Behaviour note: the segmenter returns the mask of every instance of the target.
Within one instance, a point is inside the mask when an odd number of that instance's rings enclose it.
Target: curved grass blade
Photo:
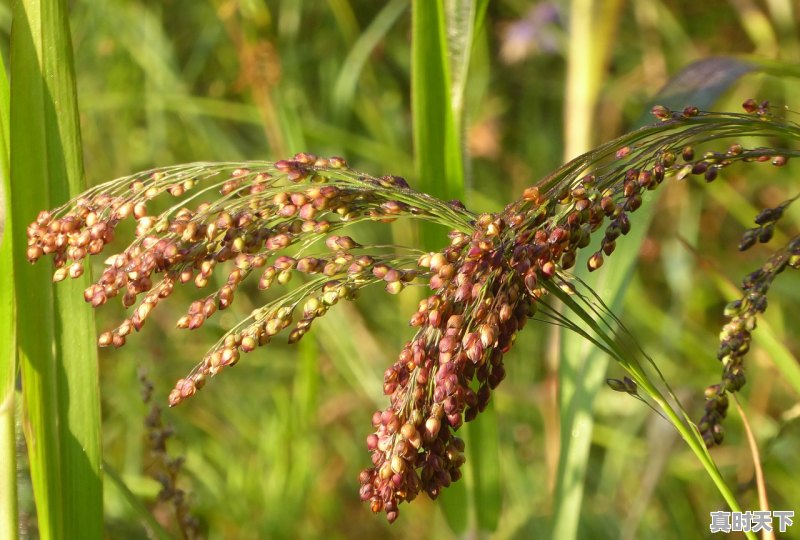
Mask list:
[[[642,390],[645,396],[654,402],[655,406],[649,404],[654,410],[659,409],[663,412],[661,416],[671,423],[700,462],[726,502],[733,511],[742,511],[734,494],[725,481],[707,449],[702,437],[681,405],[655,363],[641,349],[610,308],[603,303],[599,296],[580,279],[569,280],[569,291],[555,283],[547,283],[547,289],[567,307],[569,315],[564,317],[564,327],[572,331],[583,340],[589,341],[616,361],[629,373],[638,390]],[[755,534],[748,531],[746,535],[748,539],[755,540]],[[588,295],[576,289],[576,285],[588,291]],[[659,388],[659,384],[665,389],[666,397]],[[638,360],[640,356],[644,357],[644,362]]]
[[[333,89],[332,98],[335,107],[343,109],[353,103],[359,78],[371,54],[384,38],[386,34],[408,7],[408,3],[404,0],[390,0],[370,24],[359,36],[343,64]]]
[[[754,57],[718,56],[701,59],[690,64],[673,76],[670,80],[656,95],[649,105],[663,105],[672,109],[679,110],[686,106],[695,106],[701,109],[710,109],[722,95],[744,76],[750,73],[762,73],[781,78],[800,77],[800,69],[796,64]],[[649,113],[644,111],[637,124],[643,125],[650,121]]]
[[[556,482],[556,508],[552,524],[559,538],[575,538],[578,532],[576,516],[580,511],[591,437],[592,421],[592,407],[596,394],[603,386],[607,360],[602,352],[589,346],[582,337],[562,331],[561,364],[566,371],[561,376],[562,448]],[[734,59],[713,58],[693,64],[676,75],[658,94],[653,102],[682,108],[689,104],[709,109],[721,95],[744,74],[754,70],[756,64]],[[587,258],[593,251],[591,247],[587,248],[578,259],[576,274],[593,290],[602,290],[607,303],[613,312],[620,310],[649,223],[653,212],[649,210],[632,215],[632,232],[614,253],[614,271],[605,270],[590,274],[586,269]],[[663,191],[657,191],[648,205],[652,209]],[[569,436],[576,430],[582,435],[578,440]],[[640,126],[650,122],[650,118],[642,118]],[[579,375],[580,385],[573,378]]]
[[[666,85],[657,94],[655,100],[660,104],[673,109],[679,110],[688,105],[692,105],[701,108],[711,107],[719,97],[744,75],[755,70],[756,66],[752,62],[734,57],[710,57],[693,62],[674,75]],[[650,121],[643,116],[642,121]]]

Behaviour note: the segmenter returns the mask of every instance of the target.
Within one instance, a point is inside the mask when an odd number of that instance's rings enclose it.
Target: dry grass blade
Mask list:
[[[751,453],[755,473],[759,504],[759,510],[770,512],[770,506],[766,489],[766,485],[757,442],[750,426],[750,423],[739,401],[738,397],[734,396],[734,401],[737,411],[740,416],[745,430],[746,436]],[[773,530],[764,528],[762,532],[762,536],[763,540],[775,540],[775,535]]]

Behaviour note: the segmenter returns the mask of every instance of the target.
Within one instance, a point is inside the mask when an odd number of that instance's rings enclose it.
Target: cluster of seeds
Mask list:
[[[529,188],[500,214],[478,216],[471,235],[453,230],[447,250],[420,258],[420,266],[430,271],[429,286],[435,294],[424,300],[409,322],[418,331],[384,375],[384,392],[391,397],[390,406],[373,414],[374,432],[366,439],[374,465],[361,473],[361,497],[375,512],[384,511],[390,522],[398,517],[398,503],[413,500],[422,489],[432,497],[460,475],[463,444],[453,433],[466,421],[472,420],[485,407],[491,392],[505,375],[502,359],[518,331],[546,293],[546,283],[575,265],[578,251],[588,246],[597,230],[604,230],[598,249],[586,261],[590,272],[598,269],[615,248],[617,239],[631,231],[630,214],[641,207],[643,192],[656,189],[667,177],[682,179],[691,174],[713,181],[718,170],[738,160],[777,160],[764,150],[746,150],[735,144],[725,154],[708,153],[696,159],[694,147],[685,143],[689,135],[679,133],[668,145],[661,136],[656,146],[647,139],[609,151],[609,163],[588,174],[576,175],[585,165],[580,162],[565,166],[573,174],[558,182],[544,182]],[[653,112],[676,123],[701,115],[694,107],[677,114],[658,108]]]
[[[488,404],[491,392],[505,378],[504,355],[511,347],[516,334],[526,323],[531,301],[518,274],[504,260],[507,247],[502,244],[505,225],[500,216],[484,214],[475,221],[476,230],[470,235],[456,231],[450,233],[451,243],[444,251],[422,255],[418,264],[429,271],[429,286],[433,293],[420,303],[409,324],[417,329],[415,337],[405,345],[396,362],[384,373],[384,393],[390,396],[390,406],[373,414],[374,432],[367,437],[367,447],[372,453],[373,466],[363,471],[360,476],[362,500],[368,502],[374,512],[384,511],[390,522],[397,519],[399,502],[413,500],[422,489],[435,499],[442,489],[461,477],[460,467],[464,462],[464,442],[453,434],[464,422],[474,419]]]
[[[538,299],[546,293],[540,282],[574,265],[577,251],[589,245],[589,237],[605,224],[599,249],[588,258],[587,265],[590,271],[596,270],[615,249],[617,239],[630,231],[629,214],[641,207],[643,191],[656,189],[666,177],[681,180],[691,175],[702,177],[707,183],[716,180],[719,171],[735,162],[767,162],[779,167],[787,164],[788,156],[769,148],[744,149],[740,144],[731,144],[724,153],[708,152],[697,158],[694,145],[687,144],[687,133],[680,133],[672,138],[658,138],[658,146],[653,146],[647,139],[616,149],[609,165],[597,167],[593,173],[582,177],[572,185],[545,181],[526,190],[522,198],[506,208],[506,220],[515,234],[510,264],[519,273],[531,298]],[[743,282],[744,296],[727,307],[726,314],[731,320],[723,329],[718,357],[724,364],[723,382],[706,389],[705,414],[697,424],[708,447],[721,443],[723,436],[722,422],[728,407],[727,392],[739,390],[745,381],[742,359],[748,350],[757,315],[766,308],[766,294],[773,279],[787,267],[796,268],[800,260],[798,253],[800,240],[795,239]],[[740,249],[747,249],[757,242],[767,242],[772,238],[775,225],[795,197],[773,208],[763,210],[756,218],[756,226],[744,234]],[[704,116],[695,107],[688,107],[678,114],[658,105],[652,113],[663,122],[691,126],[690,119]],[[770,116],[768,103],[757,104],[750,99],[742,105],[748,113],[764,119]],[[636,395],[636,384],[626,378],[624,382],[612,381],[612,388]],[[579,159],[563,168],[574,173],[584,164]],[[739,116],[733,115],[731,119],[738,122]]]
[[[248,168],[227,165],[201,164],[170,168],[99,186],[53,212],[42,212],[28,228],[28,258],[32,262],[49,253],[55,262],[54,281],[82,275],[84,258],[101,253],[112,240],[118,224],[127,217],[136,220],[135,240],[121,252],[110,256],[98,280],[84,291],[85,300],[96,308],[117,295],[131,312],[117,327],[99,334],[98,345],[121,347],[132,332],[140,330],[155,308],[172,293],[176,285],[192,282],[200,290],[215,282],[214,273],[225,267],[222,286],[193,303],[177,323],[178,328],[197,329],[218,310],[229,308],[241,283],[253,272],[260,274],[259,288],[287,284],[295,272],[314,278],[278,305],[268,305],[254,313],[247,326],[223,338],[189,377],[179,380],[169,399],[172,406],[189,396],[222,367],[235,364],[241,352],[249,352],[289,326],[297,304],[304,299],[303,316],[288,336],[291,343],[300,339],[314,320],[340,299],[353,299],[361,287],[383,280],[388,291],[397,293],[417,276],[415,251],[362,254],[354,253],[360,246],[349,237],[331,233],[362,220],[386,222],[406,214],[426,219],[458,216],[465,222],[471,215],[444,203],[428,204],[424,210],[409,203],[427,198],[413,192],[401,177],[372,178],[353,173],[341,158],[324,159],[308,154],[298,154],[291,160],[252,165]],[[157,197],[165,192],[184,201],[155,216],[147,211]],[[207,193],[217,197],[211,202],[198,202]],[[326,253],[311,252],[325,243]],[[194,209],[185,203],[196,202]]]
[[[752,247],[756,242],[763,243],[769,242],[773,236],[776,223],[780,220],[784,213],[785,209],[798,198],[794,197],[785,201],[773,208],[768,208],[761,211],[755,218],[756,227],[749,229],[745,232],[739,245],[739,251],[745,251]]]
[[[349,236],[332,235],[326,242],[332,253],[301,257],[278,256],[271,265],[266,266],[259,280],[259,289],[269,289],[274,284],[287,285],[295,272],[309,277],[302,285],[272,302],[256,310],[221,339],[206,355],[189,376],[178,380],[169,397],[169,404],[173,406],[190,397],[204,385],[209,376],[215,375],[225,367],[234,365],[240,360],[240,353],[246,353],[267,344],[277,335],[292,325],[297,312],[301,315],[288,334],[288,343],[297,343],[309,330],[314,320],[324,314],[341,300],[356,300],[361,288],[377,283],[385,283],[386,291],[396,294],[415,279],[419,273],[414,267],[416,255],[396,256],[358,255],[349,251],[357,245]],[[209,297],[193,302],[188,311],[178,322],[180,328],[197,328],[215,310],[219,302],[228,299],[226,285],[221,289],[220,298]]]
[[[705,391],[706,400],[704,414],[697,426],[708,448],[720,444],[724,437],[722,422],[726,415],[728,404],[727,393],[739,391],[746,382],[742,358],[749,352],[753,332],[757,324],[757,316],[767,309],[767,294],[774,280],[786,269],[800,269],[800,234],[790,240],[787,245],[772,255],[763,266],[746,276],[742,283],[743,296],[729,303],[725,309],[725,315],[729,320],[722,329],[717,357],[723,364],[722,382],[707,387]],[[795,199],[791,199],[774,208],[763,210],[756,218],[757,227],[749,230],[745,233],[741,245],[745,249],[749,248],[757,237],[762,243],[771,238],[774,225],[781,216],[784,209]]]
[[[500,213],[475,215],[455,201],[448,203],[410,189],[404,179],[392,176],[376,178],[350,171],[343,159],[300,154],[290,160],[246,165],[201,163],[169,168],[98,186],[53,212],[42,212],[28,228],[28,257],[32,263],[44,255],[53,255],[55,281],[82,275],[84,258],[102,252],[123,219],[136,219],[135,240],[122,251],[108,258],[100,278],[85,291],[85,300],[96,307],[119,295],[130,314],[120,325],[99,335],[99,346],[122,346],[130,332],[140,330],[154,309],[179,285],[192,282],[199,289],[222,283],[214,291],[194,301],[176,323],[180,329],[199,329],[216,311],[230,308],[242,283],[255,272],[261,290],[300,282],[229,330],[190,374],[178,381],[168,397],[172,406],[195,394],[214,375],[287,329],[290,344],[305,336],[313,322],[341,300],[354,300],[364,286],[381,283],[394,295],[418,278],[426,279],[431,292],[409,320],[416,332],[384,375],[384,393],[391,399],[387,408],[373,414],[373,432],[366,438],[373,465],[360,473],[361,499],[394,522],[401,502],[413,500],[422,490],[434,498],[461,475],[465,444],[454,433],[487,406],[491,393],[505,377],[504,356],[556,277],[560,283],[595,234],[603,234],[597,249],[587,260],[589,270],[597,270],[631,228],[630,215],[643,205],[643,195],[670,178],[680,180],[694,175],[713,182],[721,169],[739,161],[764,161],[781,167],[791,153],[732,144],[723,152],[698,153],[698,145],[735,133],[743,136],[777,132],[768,104],[744,103],[747,114],[711,114],[690,106],[677,113],[660,106],[652,108],[658,123],[625,136],[567,164],[531,188]],[[745,298],[729,306],[730,322],[723,332],[720,358],[726,366],[723,383],[710,388],[701,430],[709,445],[720,442],[728,392],[744,384],[741,356],[746,352],[756,315],[766,307],[765,294],[777,272],[800,264],[800,242],[797,238],[745,281]],[[403,217],[433,221],[451,227],[450,244],[440,252],[430,253],[394,246],[363,246],[340,230],[359,221],[390,222]],[[743,247],[768,240],[787,203],[762,213],[743,241]],[[179,202],[161,213],[149,213],[162,192]],[[637,386],[626,378],[615,386],[634,395]]]

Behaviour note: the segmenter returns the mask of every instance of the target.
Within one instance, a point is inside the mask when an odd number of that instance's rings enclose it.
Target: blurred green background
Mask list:
[[[155,166],[202,160],[280,159],[299,151],[345,156],[353,167],[376,175],[399,174],[416,186],[412,141],[411,86],[411,4],[407,1],[74,0],[70,4],[86,169],[90,185]],[[299,347],[276,344],[249,355],[190,402],[163,414],[176,433],[169,441],[170,454],[187,458],[179,483],[189,494],[190,509],[208,538],[455,538],[437,503],[423,496],[401,509],[400,520],[390,526],[359,502],[357,475],[370,461],[364,442],[373,410],[385,407],[381,375],[413,331],[405,325],[422,291],[387,297],[378,289],[322,318]],[[581,60],[568,55],[571,16],[590,10],[609,57],[601,64],[590,143],[604,142],[633,127],[669,77],[694,60],[714,55],[752,54],[793,63],[800,62],[799,7],[791,0],[566,2],[490,1],[484,25],[477,29],[465,97],[466,201],[471,210],[497,211],[565,159],[565,128],[574,112],[565,102],[567,69]],[[686,182],[669,184],[660,200],[621,316],[696,419],[702,414],[702,388],[717,381],[721,368],[715,357],[722,310],[743,275],[758,266],[768,249],[737,253],[738,237],[761,207],[776,205],[790,193],[797,169],[736,166],[709,189]],[[594,404],[595,419],[584,498],[577,520],[579,538],[708,538],[709,511],[723,508],[721,497],[670,426],[629,396],[602,389]],[[496,494],[491,502],[500,508],[497,531],[466,530],[461,538],[539,538],[548,531],[559,452],[556,361],[552,360],[552,329],[545,324],[531,322],[506,360],[509,377],[494,395],[499,445]],[[119,351],[101,351],[104,458],[166,527],[175,530],[169,506],[155,503],[160,485],[153,479],[137,371],[144,368],[155,385],[154,400],[162,404],[175,380],[188,372],[223,331],[262,302],[253,282],[232,308],[206,324],[202,335],[172,330],[193,291],[182,291],[156,313],[141,335]],[[756,336],[741,398],[760,445],[772,508],[800,511],[800,402],[771,360],[778,354],[797,363],[800,286],[791,274],[775,284],[774,299]],[[752,461],[737,413],[729,414],[726,443],[712,453],[746,509],[757,510]],[[714,108],[734,111],[749,96],[799,108],[800,85],[786,78],[752,74],[728,90]],[[146,530],[121,494],[107,483],[105,497],[108,538],[142,538]],[[410,243],[416,232],[395,226],[359,229],[353,236],[383,243]],[[121,317],[116,304],[98,311],[99,326],[106,328]],[[30,492],[23,489],[21,503],[35,537]],[[0,29],[9,34],[9,1],[0,8]],[[613,256],[602,271],[613,272]],[[611,365],[609,377],[623,376]]]

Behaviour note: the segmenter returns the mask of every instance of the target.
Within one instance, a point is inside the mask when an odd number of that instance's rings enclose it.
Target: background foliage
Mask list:
[[[411,102],[411,2],[326,1],[76,1],[69,5],[86,174],[89,185],[154,166],[198,160],[278,159],[300,151],[346,156],[354,169],[406,176],[414,187],[425,185],[415,172]],[[358,471],[369,462],[364,443],[372,411],[383,406],[381,376],[411,332],[402,330],[417,301],[413,290],[393,298],[368,290],[360,301],[329,313],[299,347],[273,346],[247,358],[190,403],[163,414],[176,431],[168,450],[187,459],[179,484],[189,492],[190,509],[210,538],[446,538],[454,536],[438,505],[420,497],[391,528],[358,501]],[[484,24],[477,26],[464,96],[465,203],[474,210],[497,211],[570,155],[574,89],[565,84],[570,65],[590,60],[597,69],[596,106],[591,108],[586,144],[604,142],[632,127],[668,77],[693,60],[713,55],[749,54],[800,63],[798,12],[792,0],[699,2],[646,0],[627,3],[498,1],[488,3]],[[786,199],[796,170],[734,167],[708,190],[687,182],[670,184],[657,204],[621,316],[696,417],[702,409],[702,389],[718,379],[720,366],[714,358],[722,311],[744,273],[756,267],[766,252],[739,254],[734,247],[758,210]],[[723,508],[722,500],[671,427],[629,396],[603,389],[589,404],[595,422],[588,448],[583,505],[570,507],[579,538],[695,538],[708,531],[709,511]],[[554,495],[559,459],[558,365],[549,326],[531,323],[507,358],[510,375],[494,396],[499,459],[489,465],[497,475],[496,492],[478,504],[496,505],[499,519],[493,538],[537,537],[549,528],[553,511],[563,503]],[[170,506],[155,501],[160,485],[148,475],[154,470],[137,373],[145,369],[154,384],[154,401],[163,404],[175,380],[190,370],[225,328],[258,304],[258,293],[251,283],[251,294],[197,335],[170,330],[186,302],[174,300],[154,314],[155,320],[122,350],[100,352],[104,460],[168,529],[175,530]],[[741,401],[756,432],[773,509],[798,509],[799,399],[772,360],[779,356],[797,364],[798,289],[795,275],[776,283],[773,302],[756,336]],[[757,509],[752,460],[737,415],[730,414],[726,443],[712,453],[746,509]],[[714,108],[737,110],[744,99],[752,96],[797,109],[798,83],[778,76],[750,74],[728,90]],[[109,538],[138,538],[144,534],[141,519],[116,486],[105,482],[105,526]],[[608,51],[608,58],[579,58],[573,52],[577,14],[592,14],[590,48]],[[400,227],[358,230],[358,236],[379,243],[406,243],[418,232]],[[23,529],[35,535],[35,509],[25,480],[19,490]],[[100,328],[119,318],[119,307],[111,306],[97,313]],[[9,34],[10,5],[0,8],[0,27]],[[615,272],[613,257],[601,272]]]

